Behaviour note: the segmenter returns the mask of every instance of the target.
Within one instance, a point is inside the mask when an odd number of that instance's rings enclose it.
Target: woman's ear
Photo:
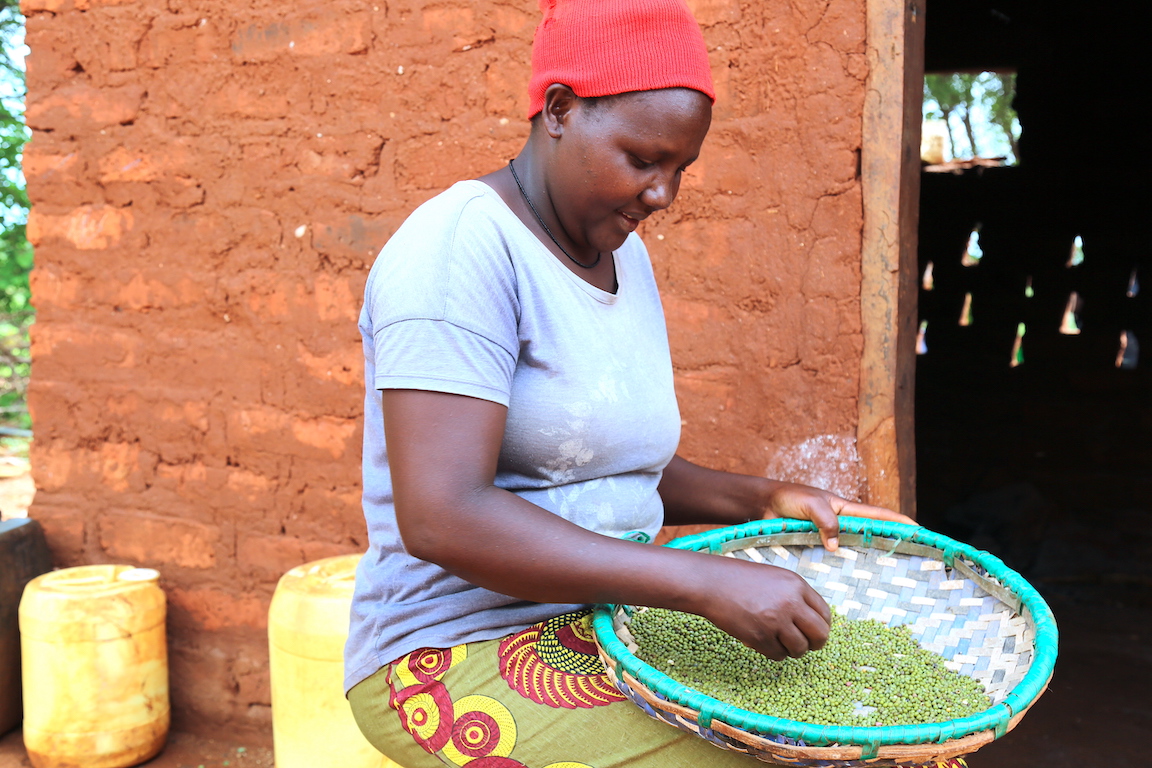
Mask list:
[[[541,114],[544,129],[553,138],[559,138],[563,133],[564,128],[567,124],[572,112],[577,108],[578,98],[569,86],[561,84],[553,84],[547,88],[544,98],[544,107]]]

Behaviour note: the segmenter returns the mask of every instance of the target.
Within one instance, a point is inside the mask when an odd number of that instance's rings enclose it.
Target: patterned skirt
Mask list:
[[[443,649],[421,649],[394,661],[349,691],[349,700],[361,730],[374,746],[404,768],[435,768],[466,765],[470,768],[661,768],[708,766],[712,768],[766,768],[768,764],[742,754],[718,748],[703,739],[654,720],[619,694],[609,681],[593,641],[589,611],[562,615],[504,638]],[[930,768],[966,768],[963,760],[955,759]]]

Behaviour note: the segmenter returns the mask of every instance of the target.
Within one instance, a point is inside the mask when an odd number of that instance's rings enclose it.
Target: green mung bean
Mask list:
[[[938,722],[971,715],[992,706],[980,682],[947,668],[942,657],[920,646],[906,626],[890,627],[873,620],[849,620],[834,612],[829,639],[824,649],[778,662],[763,656],[698,616],[661,609],[637,609],[629,626],[638,646],[636,656],[684,685],[745,710],[805,722],[833,725],[900,725]]]

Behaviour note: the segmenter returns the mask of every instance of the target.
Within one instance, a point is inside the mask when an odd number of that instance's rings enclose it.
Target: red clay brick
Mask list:
[[[261,594],[236,594],[234,590],[209,587],[195,587],[188,589],[173,587],[167,590],[170,605],[172,609],[183,612],[191,618],[195,625],[209,632],[230,628],[247,628],[263,630],[267,627],[268,596]]]
[[[282,534],[268,535],[244,534],[239,539],[237,546],[237,566],[277,579],[292,568],[305,563],[308,559],[304,552],[304,540]]]
[[[123,511],[104,514],[98,522],[100,544],[109,556],[136,564],[162,567],[169,564],[184,568],[201,569],[212,568],[217,564],[216,551],[220,538],[219,530],[214,526],[176,518],[168,518]]]
[[[104,127],[129,122],[137,118],[145,92],[142,86],[133,84],[118,88],[98,89],[85,85],[79,85],[58,90],[42,98],[29,98],[26,115],[27,124],[35,129],[84,131],[96,127]]]

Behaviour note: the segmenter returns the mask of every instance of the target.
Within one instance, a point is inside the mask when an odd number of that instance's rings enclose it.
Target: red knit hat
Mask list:
[[[673,87],[686,87],[700,91],[716,101],[707,52],[701,31],[684,0],[539,0],[544,16],[535,33],[532,52],[532,74],[529,85],[529,118],[543,110],[545,90],[554,83],[568,84],[578,96],[583,98]]]

